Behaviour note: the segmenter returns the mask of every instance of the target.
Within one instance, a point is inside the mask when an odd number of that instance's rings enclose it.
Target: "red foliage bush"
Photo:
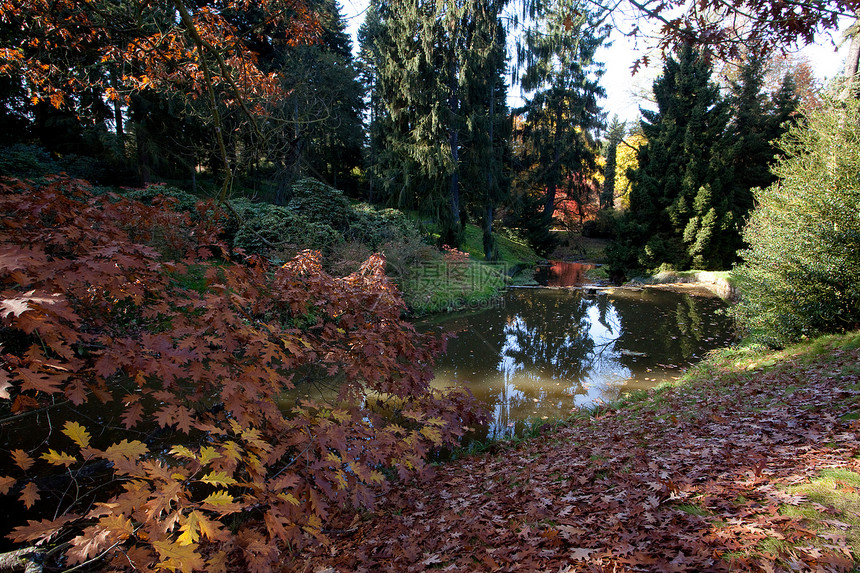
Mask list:
[[[193,223],[187,215],[111,196],[94,198],[83,183],[58,178],[40,187],[21,181],[0,181],[0,210],[6,214],[0,226],[0,411],[6,425],[35,410],[60,412],[61,404],[120,401],[122,426],[108,438],[103,428],[88,427],[72,414],[66,419],[50,418],[56,433],[45,427],[45,444],[34,450],[15,449],[0,470],[0,493],[18,497],[26,508],[47,519],[16,522],[9,538],[20,544],[69,544],[62,559],[69,566],[95,558],[113,559],[114,568],[224,571],[232,567],[267,572],[286,550],[324,539],[323,525],[336,506],[372,506],[376,489],[386,487],[385,471],[405,478],[425,469],[425,455],[434,448],[456,440],[480,414],[470,394],[439,394],[430,390],[432,359],[442,342],[421,335],[401,319],[403,301],[384,273],[384,258],[375,254],[357,272],[339,279],[322,271],[318,254],[307,251],[278,269],[257,256],[235,262],[217,238],[215,205],[200,205],[211,214]],[[284,392],[294,388],[296,376],[343,381],[335,402],[301,401],[287,411],[281,404]],[[49,492],[37,469],[62,470],[74,480],[83,468],[100,464],[106,470],[96,495],[82,495],[72,486]],[[204,278],[196,289],[188,278],[196,272]],[[395,418],[382,416],[382,408],[395,413]]]

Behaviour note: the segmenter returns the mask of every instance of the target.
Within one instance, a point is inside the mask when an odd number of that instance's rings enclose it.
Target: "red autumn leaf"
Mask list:
[[[64,374],[52,374],[38,373],[26,368],[19,368],[15,373],[24,380],[20,387],[22,391],[30,390],[34,390],[51,394],[56,393],[61,391],[61,384],[68,376]]]

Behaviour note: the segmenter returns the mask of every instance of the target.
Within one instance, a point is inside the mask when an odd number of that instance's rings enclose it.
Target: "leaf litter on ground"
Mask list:
[[[327,545],[307,549],[286,566],[292,571],[548,571],[849,571],[860,563],[860,547],[852,546],[860,528],[860,509],[852,479],[860,479],[860,449],[858,445],[860,400],[860,332],[774,353],[726,350],[695,367],[684,379],[595,414],[577,415],[553,432],[494,453],[469,457],[441,465],[430,479],[396,484],[382,497],[376,511],[362,514],[358,526],[331,535]],[[853,505],[837,507],[830,497],[810,498],[808,484],[821,484],[823,471],[850,477],[826,482],[855,495]],[[355,525],[355,513],[344,512],[343,521]]]

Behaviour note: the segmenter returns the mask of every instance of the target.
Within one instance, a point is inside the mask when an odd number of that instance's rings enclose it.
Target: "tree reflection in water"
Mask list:
[[[584,295],[581,290],[515,290],[506,294],[501,308],[457,316],[447,321],[421,322],[422,329],[438,328],[457,331],[457,338],[448,342],[448,353],[437,361],[435,385],[444,386],[455,384],[467,387],[494,412],[494,422],[478,438],[499,437],[521,431],[529,420],[566,418],[572,408],[615,399],[628,390],[648,387],[679,375],[681,369],[714,348],[730,344],[734,339],[731,321],[717,311],[724,306],[721,300],[653,290],[638,292],[620,290],[606,294]]]

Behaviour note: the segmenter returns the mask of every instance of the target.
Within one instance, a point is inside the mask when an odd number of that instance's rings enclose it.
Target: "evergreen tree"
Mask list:
[[[666,61],[662,75],[653,85],[658,111],[643,110],[642,131],[648,142],[638,150],[638,169],[631,174],[630,208],[621,226],[619,239],[609,252],[615,275],[627,267],[653,269],[665,264],[675,268],[725,268],[733,259],[732,243],[726,241],[725,231],[736,233],[737,219],[726,196],[724,136],[728,120],[728,107],[720,96],[718,87],[711,81],[711,68],[706,57],[687,45]]]
[[[504,67],[504,38],[498,18],[505,2],[486,0],[455,0],[439,3],[422,0],[386,0],[373,6],[363,30],[363,54],[367,80],[372,81],[371,107],[372,117],[370,154],[380,189],[373,191],[389,203],[431,214],[440,225],[440,243],[458,246],[462,239],[465,206],[476,201],[482,205],[486,228],[492,226],[492,209],[503,187],[498,158],[504,147],[504,135],[499,119],[504,112],[504,85],[501,80]],[[492,257],[492,242],[488,236],[487,245]],[[479,161],[484,161],[484,167],[476,169]],[[467,197],[470,192],[484,197]]]
[[[506,35],[501,19],[501,13],[507,0],[479,0],[475,5],[475,13],[469,23],[464,80],[463,114],[465,121],[465,134],[461,164],[463,184],[469,206],[481,223],[485,260],[497,260],[498,254],[493,229],[496,206],[507,196],[509,183],[504,171],[504,164],[509,155],[510,127],[507,110],[506,59]]]
[[[527,230],[531,244],[539,253],[546,254],[552,250],[554,241],[550,232],[554,214],[560,194],[582,203],[593,187],[587,176],[597,171],[597,150],[592,131],[603,126],[603,117],[596,100],[605,93],[598,83],[604,67],[594,59],[596,51],[608,37],[609,27],[600,25],[589,8],[574,0],[563,0],[547,5],[537,1],[530,4],[530,16],[536,20],[536,26],[526,31],[519,54],[525,63],[521,80],[522,88],[533,93],[522,110],[526,118],[518,135],[521,163],[530,173],[521,179],[522,223]]]
[[[770,169],[776,153],[776,141],[788,127],[786,123],[797,109],[799,102],[791,75],[786,74],[778,91],[769,98],[763,89],[765,75],[764,62],[761,56],[752,55],[745,61],[740,70],[739,82],[732,82],[730,103],[734,113],[728,129],[728,140],[731,144],[728,150],[728,166],[731,177],[727,192],[729,207],[739,223],[745,222],[754,205],[753,192],[754,188],[766,188],[776,180]],[[734,234],[728,238],[730,250],[737,252],[743,245],[739,224]]]
[[[279,69],[284,79],[284,88],[287,95],[278,105],[277,115],[286,127],[280,137],[271,139],[270,155],[280,163],[280,201],[286,200],[286,190],[299,178],[309,175],[338,188],[354,191],[357,187],[352,171],[360,166],[363,140],[362,113],[363,107],[361,86],[351,52],[351,41],[345,30],[345,25],[335,0],[316,0],[322,31],[318,44],[295,46],[281,45],[273,46],[268,65]]]
[[[613,208],[615,196],[615,187],[617,160],[617,151],[618,147],[625,135],[626,131],[626,122],[621,122],[616,115],[610,125],[607,132],[607,138],[604,145],[605,166],[604,169],[604,181],[602,191],[600,197],[600,209],[603,210]]]

